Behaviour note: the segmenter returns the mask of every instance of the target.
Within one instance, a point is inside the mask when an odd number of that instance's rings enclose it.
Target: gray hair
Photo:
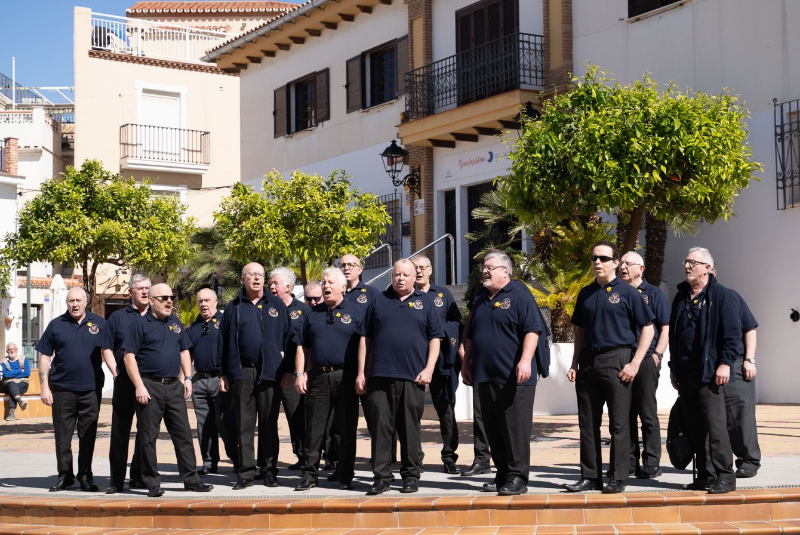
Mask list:
[[[88,304],[88,295],[84,288],[80,286],[76,286],[68,289],[66,298],[68,301],[69,297],[69,294],[75,290],[80,291],[82,294],[84,299],[87,303]]]
[[[689,249],[688,254],[695,252],[700,252],[702,256],[705,263],[709,264],[711,270],[715,269],[715,264],[714,259],[709,250],[705,248],[701,247],[693,247]]]
[[[412,272],[413,274],[413,270],[417,267],[413,264],[413,261],[412,261],[407,258],[401,258],[395,262],[392,268],[392,275],[394,275],[396,271],[396,267],[402,264],[410,264],[412,267]]]
[[[513,265],[511,260],[509,256],[504,253],[500,252],[491,252],[484,257],[484,263],[488,260],[493,258],[497,259],[500,265],[508,269],[509,273],[509,278],[513,276]]]
[[[307,294],[310,289],[315,288],[321,288],[321,285],[319,281],[309,281],[304,288],[304,293]],[[330,268],[332,269],[343,275],[339,269],[335,268]]]
[[[294,287],[296,283],[296,275],[294,271],[286,267],[279,267],[274,269],[270,273],[270,278],[274,277],[275,275],[279,275],[284,283],[282,284],[289,286],[291,291]]]
[[[134,289],[135,285],[139,282],[143,281],[147,281],[151,282],[151,278],[143,274],[134,274],[131,278],[129,282],[129,289]]]
[[[345,286],[347,285],[347,280],[343,272],[339,268],[332,267],[324,269],[321,275],[323,280],[326,276],[329,276],[336,280],[337,284]]]
[[[417,255],[411,259],[413,263],[417,260],[424,260],[425,264],[426,267],[430,267],[432,265],[430,260],[427,256],[423,255]]]

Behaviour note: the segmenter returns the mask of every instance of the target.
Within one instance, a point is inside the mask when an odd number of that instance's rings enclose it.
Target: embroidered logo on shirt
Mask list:
[[[358,296],[356,300],[357,302],[362,304],[367,302],[367,296],[363,294],[362,294]]]
[[[180,326],[176,323],[171,325],[170,326],[170,330],[173,330],[176,334],[181,332],[181,330]]]
[[[272,317],[278,317],[278,312],[274,307],[270,307],[268,311],[269,315]]]
[[[457,341],[455,338],[450,338],[450,342],[452,347],[456,347]]]
[[[620,298],[619,294],[615,293],[609,296],[609,302],[613,303],[611,304],[615,304],[619,303],[620,299]]]
[[[418,310],[424,309],[423,308],[423,304],[421,300],[417,300],[413,302],[413,307]]]
[[[501,302],[500,303],[500,308],[503,309],[509,309],[511,305],[510,299],[508,297]]]
[[[217,320],[211,320],[214,322],[214,326],[217,330],[218,329],[220,328],[220,324],[215,321]]]
[[[442,298],[440,293],[439,296],[434,299],[434,302],[435,306],[440,307],[442,307],[444,303],[444,302]]]
[[[293,310],[290,314],[291,319],[295,320],[299,318],[301,313],[300,311]]]
[[[649,296],[642,294],[643,300],[644,298],[645,303],[649,304]]]
[[[88,331],[92,334],[98,334],[99,332],[99,328],[97,325],[93,324],[89,321],[87,324],[88,327]]]
[[[350,315],[346,314],[341,317],[341,322],[344,324],[350,324],[352,320],[351,319]]]

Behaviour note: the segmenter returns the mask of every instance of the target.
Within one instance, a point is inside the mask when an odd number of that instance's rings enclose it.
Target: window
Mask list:
[[[274,92],[274,137],[276,138],[311,128],[325,121],[330,119],[329,94],[329,69],[312,73],[278,88]]]
[[[630,18],[635,17],[644,13],[655,10],[668,5],[676,3],[681,0],[628,0],[628,17]]]
[[[776,159],[777,208],[781,210],[800,206],[800,99],[774,105],[774,123]]]
[[[366,258],[364,264],[364,269],[374,269],[384,267],[391,267],[392,261],[396,261],[402,257],[402,245],[401,226],[402,212],[401,207],[400,194],[394,193],[388,195],[380,196],[379,201],[385,208],[391,219],[391,223],[386,226],[385,232],[380,235],[375,246],[376,248],[383,244],[391,244],[391,257],[389,251],[385,248]]]
[[[405,74],[408,69],[408,40],[406,36],[381,45],[346,61],[346,76],[347,113],[376,106],[395,99],[405,93]]]
[[[473,49],[500,38],[518,32],[518,0],[483,0],[460,10],[456,11],[456,52],[458,53]]]

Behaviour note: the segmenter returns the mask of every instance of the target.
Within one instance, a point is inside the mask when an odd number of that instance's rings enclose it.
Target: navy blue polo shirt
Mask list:
[[[368,303],[366,314],[366,337],[371,339],[371,361],[370,376],[396,378],[414,381],[419,373],[426,367],[429,341],[435,338],[444,338],[444,331],[432,297],[416,288],[408,298],[402,301],[391,286]]]
[[[100,341],[107,324],[105,319],[87,310],[83,319],[79,324],[67,311],[50,322],[35,348],[39,353],[52,357],[48,380],[50,385],[69,391],[82,392],[102,389],[104,381]]]
[[[331,310],[325,303],[314,306],[304,319],[300,334],[300,342],[303,347],[311,350],[311,367],[328,366],[356,366],[358,362],[358,349],[361,337],[365,335],[364,321],[366,308],[347,299],[343,300]]]
[[[434,308],[440,316],[440,320],[442,324],[452,321],[462,321],[462,316],[461,311],[456,303],[452,294],[447,288],[438,286],[431,284],[427,293],[431,295],[433,299]]]
[[[373,286],[366,285],[362,282],[359,282],[357,286],[351,290],[347,290],[344,298],[352,300],[356,303],[366,306],[376,297],[381,293],[379,289]]]
[[[676,332],[671,332],[670,335],[675,341],[675,357],[699,361],[701,357],[702,334],[698,329],[702,307],[707,306],[706,291],[709,285],[706,285],[697,296],[693,297],[687,292],[683,301],[678,308],[678,316],[676,320]],[[698,351],[693,351],[696,346]]]
[[[582,289],[579,293],[571,323],[584,329],[584,348],[588,350],[594,348],[601,349],[622,346],[633,346],[637,340],[637,331],[654,320],[654,315],[637,290],[617,277],[605,285],[599,285],[596,280]]]
[[[309,306],[293,297],[291,303],[286,307],[289,315],[289,323],[293,338],[296,340],[302,328],[304,319],[311,310]]]
[[[222,312],[218,310],[207,322],[200,316],[188,327],[188,335],[192,345],[190,352],[194,365],[195,371],[205,373],[214,373],[221,374],[220,334],[219,330],[222,322]]]
[[[642,280],[641,284],[636,288],[655,317],[654,322],[654,336],[645,357],[652,356],[658,341],[660,334],[660,327],[669,324],[671,309],[666,297],[659,288]],[[637,340],[633,348],[638,347],[638,343],[641,333],[641,328],[637,326],[636,336]]]
[[[138,309],[131,304],[111,314],[107,322],[107,327],[102,331],[100,341],[100,347],[112,350],[117,364],[118,376],[122,375],[127,377],[127,371],[123,362],[124,356],[124,352],[121,347],[125,337],[131,324],[140,320],[142,316]]]
[[[481,291],[473,301],[472,314],[472,323],[468,338],[472,341],[471,350],[474,382],[479,383],[484,382],[502,384],[512,381],[516,383],[516,367],[521,357],[524,337],[531,332],[540,334],[545,331],[537,305],[526,285],[510,281],[491,298],[488,291]],[[535,371],[523,385],[536,385],[537,379]]]
[[[270,299],[273,295],[265,291],[261,298],[254,304],[247,298],[242,299],[237,308],[238,318],[238,342],[240,358],[243,365],[256,364],[260,362],[262,339],[263,314],[278,308],[276,304],[271,304]],[[285,310],[285,306],[279,299],[273,298],[283,306],[281,311]]]
[[[157,318],[152,312],[148,311],[141,321],[132,324],[122,345],[123,350],[134,354],[140,373],[161,377],[178,377],[181,366],[181,351],[191,349],[192,343],[186,330],[176,316],[171,315],[162,320]]]
[[[745,301],[739,293],[727,287],[728,292],[733,296],[736,307],[739,313],[742,325],[742,330],[743,334],[750,330],[754,329],[758,327],[758,323]]]

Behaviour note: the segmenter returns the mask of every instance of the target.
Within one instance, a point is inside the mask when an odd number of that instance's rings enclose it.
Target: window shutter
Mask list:
[[[397,85],[396,92],[397,96],[404,94],[406,91],[406,74],[409,70],[408,34],[396,40],[395,45],[396,69],[397,70],[396,77]]]
[[[287,86],[281,86],[274,91],[274,109],[273,113],[274,119],[274,137],[276,138],[284,136],[288,134],[287,95]]]
[[[479,9],[476,9],[473,15],[473,25],[472,44],[470,48],[474,48],[482,45],[487,42],[487,28],[486,26],[487,18],[486,14],[487,8],[483,7]]]
[[[318,124],[330,119],[329,86],[329,68],[322,71],[316,72],[314,76],[315,82],[315,119],[314,124]]]
[[[349,113],[360,110],[363,106],[362,97],[362,84],[361,80],[362,68],[362,56],[359,55],[346,61],[346,75],[347,79],[346,86],[346,112]]]
[[[503,0],[503,7],[502,11],[503,21],[503,30],[502,35],[505,36],[519,32],[518,25],[519,27],[518,18],[518,0]]]
[[[502,6],[500,2],[490,3],[486,8],[486,32],[485,42],[493,41],[503,36],[503,30],[502,25],[503,19]]]
[[[457,22],[456,26],[457,36],[457,53],[469,50],[472,46],[472,30],[473,12],[468,13],[457,14]]]

